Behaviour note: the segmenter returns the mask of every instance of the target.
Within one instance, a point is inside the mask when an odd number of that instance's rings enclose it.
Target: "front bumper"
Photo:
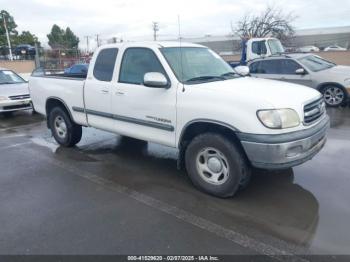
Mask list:
[[[326,115],[318,124],[305,130],[279,135],[263,135],[239,133],[237,134],[240,140],[248,158],[254,167],[268,169],[283,169],[299,165],[313,158],[323,147],[326,141],[326,132],[329,127],[329,117]]]
[[[1,101],[0,104],[0,113],[3,112],[11,112],[21,110],[27,110],[32,109],[31,99],[23,99],[21,100],[9,100]]]

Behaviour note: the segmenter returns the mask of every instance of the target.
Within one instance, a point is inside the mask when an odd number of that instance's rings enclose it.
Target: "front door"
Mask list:
[[[170,84],[170,79],[167,75],[161,62],[165,63],[164,58],[161,57],[159,50],[154,50],[147,48],[132,47],[125,50],[123,56],[119,73],[119,79],[114,87],[112,97],[112,108],[115,120],[115,131],[121,134],[125,134],[136,138],[164,144],[171,146],[175,145],[176,102],[176,86]],[[143,83],[144,75],[149,72],[157,72],[161,73],[167,77],[169,84],[168,88],[162,88],[146,87]]]

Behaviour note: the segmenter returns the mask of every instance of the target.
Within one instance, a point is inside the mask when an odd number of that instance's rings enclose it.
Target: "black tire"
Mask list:
[[[250,179],[250,168],[240,147],[222,135],[213,133],[205,133],[194,138],[187,147],[185,154],[185,162],[187,171],[190,178],[194,185],[201,190],[212,195],[223,198],[232,197],[237,191],[240,188],[246,187]],[[203,152],[209,151],[209,153],[213,149],[212,155],[215,152],[222,156],[221,169],[216,173],[219,174],[222,170],[222,166],[226,166],[227,174],[225,180],[224,172],[220,175],[222,179],[221,184],[214,184],[216,183],[205,181],[211,179],[209,171],[207,173],[209,176],[205,179],[206,173],[201,170],[200,166],[206,165],[200,162],[206,162],[205,160],[201,160]],[[209,165],[209,161],[207,161],[207,167],[210,171]],[[213,157],[207,157],[210,159]]]
[[[348,96],[346,91],[342,87],[334,85],[327,85],[329,86],[325,86],[322,90],[322,92],[324,99],[325,103],[330,107],[338,107],[346,104]],[[334,94],[334,96],[330,95],[333,94]],[[341,99],[339,98],[342,97]]]
[[[81,126],[74,123],[69,116],[67,112],[63,108],[59,107],[54,107],[51,111],[49,115],[49,126],[51,130],[52,134],[57,142],[61,145],[65,147],[71,147],[77,144],[81,140],[82,134],[82,128]],[[56,129],[57,120],[59,119],[64,122],[64,123],[66,127],[66,132],[64,132],[60,133],[58,129],[57,127]]]

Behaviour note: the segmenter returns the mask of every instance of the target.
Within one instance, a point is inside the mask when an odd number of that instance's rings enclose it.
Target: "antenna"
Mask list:
[[[181,32],[180,19],[180,15],[178,15],[178,30],[180,46],[180,58],[181,74],[181,82],[184,82],[183,81],[183,65],[182,48],[182,41]],[[184,84],[182,83],[183,87],[182,91],[184,92],[185,90]]]

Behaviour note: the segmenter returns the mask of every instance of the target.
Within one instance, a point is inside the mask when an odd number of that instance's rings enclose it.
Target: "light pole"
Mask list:
[[[9,52],[9,58],[12,62],[13,58],[12,53],[10,40],[9,35],[8,29],[7,28],[6,17],[4,12],[0,13],[0,18],[4,19],[3,20],[5,30],[8,44]]]
[[[87,43],[87,50],[86,48],[87,52],[85,53],[89,54],[89,40],[90,36],[85,36]]]
[[[97,47],[101,46],[100,45],[100,43],[99,34],[96,34],[96,37]]]
[[[151,27],[153,27],[153,31],[154,35],[153,34],[154,40],[155,41],[157,41],[157,33],[159,30],[159,23],[157,22],[153,22],[153,26]]]

